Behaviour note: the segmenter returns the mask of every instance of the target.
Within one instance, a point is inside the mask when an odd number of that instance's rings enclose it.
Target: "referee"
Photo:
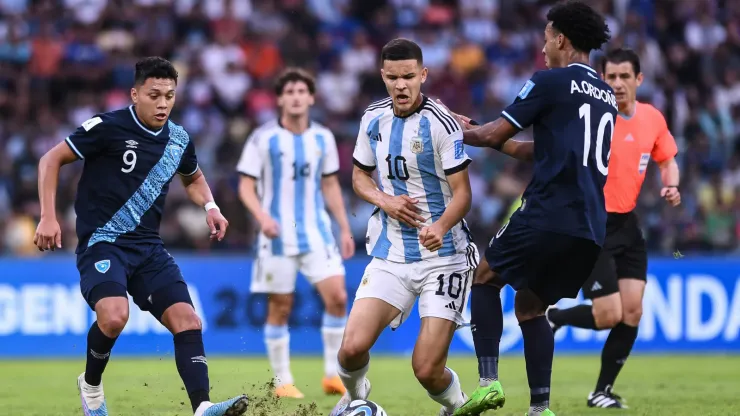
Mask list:
[[[673,206],[680,205],[679,172],[675,159],[677,146],[661,113],[651,105],[636,101],[636,91],[643,79],[638,55],[630,49],[616,49],[607,54],[602,63],[602,76],[615,91],[619,112],[611,144],[611,155],[607,180],[604,190],[608,214],[606,239],[600,256],[591,275],[582,288],[586,298],[593,300],[591,305],[581,305],[566,309],[549,308],[547,315],[553,329],[568,326],[598,330],[612,328],[602,351],[601,368],[595,390],[588,395],[587,406],[600,408],[626,408],[620,397],[612,392],[612,387],[636,340],[642,311],[642,300],[646,284],[647,266],[646,244],[634,211],[650,158],[659,165],[663,186],[660,196]]]

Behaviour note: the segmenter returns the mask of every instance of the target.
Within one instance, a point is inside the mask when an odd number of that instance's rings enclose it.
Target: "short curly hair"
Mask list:
[[[609,41],[611,37],[609,28],[602,16],[589,6],[579,1],[568,1],[552,6],[547,15],[547,20],[552,22],[552,27],[567,37],[575,49],[579,51],[588,53],[594,50],[600,49],[602,45]]]

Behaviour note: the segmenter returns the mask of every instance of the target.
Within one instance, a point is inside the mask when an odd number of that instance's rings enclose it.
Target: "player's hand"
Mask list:
[[[220,210],[216,208],[212,208],[207,212],[207,216],[206,220],[211,232],[210,237],[211,240],[216,240],[221,241],[224,237],[229,224],[225,217],[221,214]]]
[[[674,207],[679,205],[681,202],[681,196],[678,188],[674,187],[663,187],[660,194],[662,198],[663,198]]]
[[[471,124],[471,118],[467,117],[468,116],[461,115],[451,111],[448,107],[441,102],[442,101],[437,98],[436,103],[446,109],[451,116],[456,119],[463,129],[464,130],[470,130],[475,126]]]
[[[268,215],[265,215],[259,219],[260,227],[264,235],[270,239],[278,238],[279,234],[279,225],[273,218]]]
[[[412,228],[419,228],[426,220],[419,214],[421,211],[416,205],[419,201],[406,195],[400,195],[386,198],[381,207],[380,207],[387,215]]]
[[[346,260],[350,258],[354,255],[355,251],[355,242],[350,230],[346,230],[341,232],[340,239],[340,247],[342,258]]]
[[[442,246],[444,234],[445,234],[436,223],[432,225],[427,227],[423,227],[419,233],[419,238],[420,242],[424,247],[433,252],[439,250]]]
[[[62,248],[61,235],[61,229],[57,219],[46,219],[42,218],[37,227],[34,238],[34,244],[38,247],[40,251],[52,250],[53,251],[57,248]]]

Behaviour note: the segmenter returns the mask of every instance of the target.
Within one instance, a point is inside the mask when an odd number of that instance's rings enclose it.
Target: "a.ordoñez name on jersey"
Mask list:
[[[574,80],[571,80],[570,94],[579,93],[589,95],[610,105],[617,110],[618,108],[615,95],[611,92],[597,87],[587,81],[583,80],[579,83]]]

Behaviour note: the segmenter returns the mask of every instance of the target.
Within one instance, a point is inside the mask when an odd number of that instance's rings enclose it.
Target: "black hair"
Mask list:
[[[605,73],[607,63],[621,64],[619,63],[629,62],[632,66],[635,77],[641,72],[640,59],[637,53],[633,50],[629,48],[624,47],[611,50],[604,57],[602,61],[602,73]]]
[[[304,69],[293,67],[287,68],[279,74],[275,81],[274,87],[274,91],[277,96],[281,96],[286,85],[292,82],[301,82],[305,83],[311,95],[315,95],[315,80],[313,76]]]
[[[381,63],[386,60],[393,61],[408,60],[412,59],[416,60],[419,64],[423,64],[423,55],[420,46],[416,43],[410,40],[402,38],[397,38],[390,41],[382,48],[380,56]]]
[[[556,5],[551,8],[547,15],[547,20],[552,22],[552,27],[567,37],[576,50],[587,53],[601,48],[601,46],[610,40],[610,30],[603,17],[592,8],[584,3],[577,1],[568,1]]]
[[[135,85],[140,86],[145,83],[147,79],[151,78],[162,79],[172,79],[177,85],[178,73],[171,62],[161,57],[147,57],[138,61],[135,66]]]

